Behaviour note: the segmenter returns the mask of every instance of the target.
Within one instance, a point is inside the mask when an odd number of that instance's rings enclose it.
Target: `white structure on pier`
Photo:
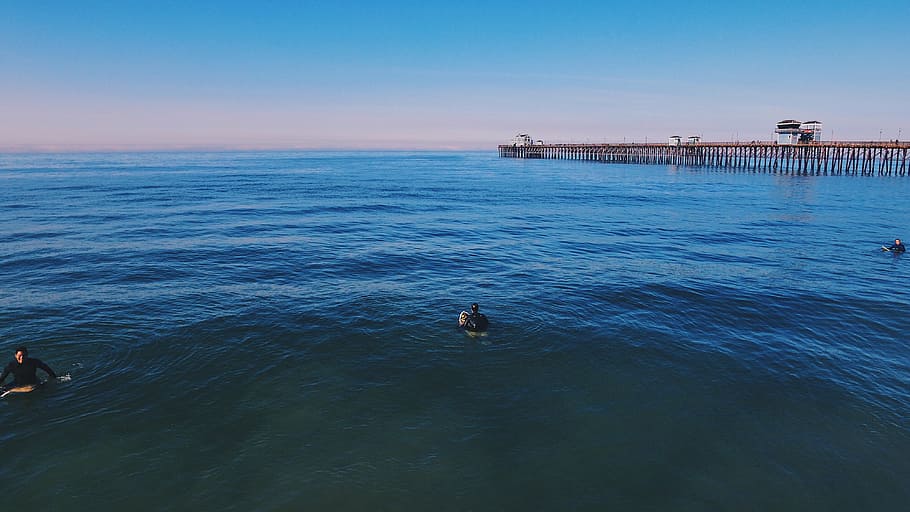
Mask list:
[[[775,132],[777,136],[777,143],[783,145],[793,145],[799,143],[801,121],[789,119],[778,122]]]
[[[512,139],[511,144],[514,146],[530,146],[534,144],[533,140],[529,134],[525,133],[519,133]]]
[[[673,147],[680,146],[681,144],[682,137],[678,135],[674,135],[669,137],[668,145]]]
[[[822,129],[822,123],[819,121],[806,121],[801,124],[801,142],[819,142],[823,139],[821,137]]]
[[[777,127],[775,133],[777,136],[777,143],[783,145],[793,145],[803,143],[821,142],[822,124],[820,121],[813,121],[801,122],[797,120],[789,119],[777,123]]]

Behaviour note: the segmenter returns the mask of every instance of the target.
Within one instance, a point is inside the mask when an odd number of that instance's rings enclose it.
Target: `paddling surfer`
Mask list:
[[[900,239],[895,239],[894,244],[887,248],[888,251],[894,252],[901,253],[905,252],[905,246]]]
[[[4,369],[2,375],[0,375],[0,387],[9,374],[13,375],[14,379],[11,388],[7,391],[30,391],[38,385],[37,370],[39,368],[48,374],[49,378],[56,378],[57,376],[50,367],[40,360],[35,358],[28,357],[28,349],[24,346],[19,346],[15,352],[15,360],[10,362]]]
[[[471,305],[471,314],[464,313],[460,319],[460,326],[469,331],[476,332],[480,332],[484,331],[488,328],[489,322],[486,316],[479,312],[479,306],[476,302]]]

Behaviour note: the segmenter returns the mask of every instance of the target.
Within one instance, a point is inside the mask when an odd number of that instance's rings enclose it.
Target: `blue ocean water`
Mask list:
[[[501,159],[494,153],[264,153],[0,155],[0,361],[22,343],[64,377],[28,394],[0,399],[0,494],[9,510],[620,510],[901,510],[910,501],[910,361],[907,348],[910,258],[878,250],[898,236],[910,237],[910,180],[899,177],[800,176],[676,167]],[[457,314],[476,300],[492,322],[487,337],[469,337],[456,328]]]

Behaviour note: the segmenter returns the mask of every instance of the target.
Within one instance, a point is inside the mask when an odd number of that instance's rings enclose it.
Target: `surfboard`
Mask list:
[[[889,252],[892,250],[885,246],[882,246],[881,249],[883,251]]]
[[[15,393],[24,393],[34,391],[39,386],[35,385],[28,385],[22,386],[12,388],[5,390],[1,395],[0,393],[0,398],[6,397],[8,395]]]
[[[459,327],[464,327],[465,324],[470,314],[466,311],[462,311],[459,316],[458,323]]]

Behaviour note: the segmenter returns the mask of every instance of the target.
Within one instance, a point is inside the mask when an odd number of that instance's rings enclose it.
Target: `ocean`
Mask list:
[[[33,392],[0,398],[0,490],[4,510],[428,510],[819,511],[902,510],[910,501],[910,357],[907,350],[910,256],[881,252],[880,246],[910,235],[910,179],[902,177],[786,175],[698,168],[499,158],[492,152],[295,152],[0,155],[0,361],[9,361],[20,344],[62,376]],[[492,322],[486,336],[469,336],[457,328],[457,315],[475,301]]]

